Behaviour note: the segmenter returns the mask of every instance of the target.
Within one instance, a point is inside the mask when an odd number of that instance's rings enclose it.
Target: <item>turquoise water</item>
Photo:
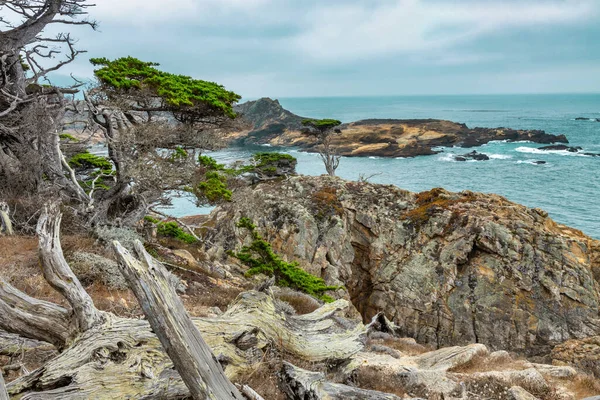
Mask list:
[[[391,184],[413,191],[421,191],[440,186],[453,191],[469,190],[500,194],[515,202],[544,209],[557,221],[580,229],[592,237],[600,238],[600,157],[589,157],[566,152],[541,152],[534,143],[510,143],[494,142],[476,149],[492,157],[490,161],[453,162],[450,155],[464,153],[472,150],[456,148],[445,149],[443,154],[406,159],[362,158],[343,158],[337,174],[346,179],[356,180],[361,175],[378,174],[371,178],[371,182]],[[600,122],[574,120],[578,117],[600,118],[600,95],[428,96],[344,98],[313,98],[279,99],[284,107],[299,115],[320,118],[336,118],[346,122],[369,118],[440,118],[465,123],[470,127],[502,127],[529,129],[541,129],[553,134],[565,134],[573,146],[581,146],[587,152],[600,152]],[[298,158],[298,173],[310,175],[326,173],[318,155],[297,152],[294,148],[285,150]],[[224,161],[248,157],[254,151],[264,151],[270,148],[259,147],[252,149],[230,149],[212,154]],[[201,211],[184,199],[175,199],[173,213],[179,215],[193,214]],[[545,165],[534,165],[532,161],[547,161]]]

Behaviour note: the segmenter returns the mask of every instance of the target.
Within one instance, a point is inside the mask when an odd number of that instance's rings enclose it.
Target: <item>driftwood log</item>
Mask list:
[[[333,383],[328,381],[323,373],[307,371],[284,361],[281,375],[282,385],[288,399],[297,400],[362,400],[366,399],[375,400],[400,400],[400,397],[392,394],[358,388],[342,384]]]
[[[216,359],[189,316],[173,287],[169,283],[169,275],[166,269],[146,252],[141,242],[137,241],[134,246],[138,259],[134,258],[128,251],[117,242],[113,244],[122,271],[150,324],[189,390],[193,398],[197,400],[209,399],[230,400],[243,400],[242,396],[236,388],[225,375],[221,366]]]
[[[4,282],[0,284],[0,329],[28,338],[52,343],[62,352],[42,367],[9,383],[7,387],[9,395],[23,400],[34,399],[61,399],[114,398],[117,392],[120,398],[151,399],[178,399],[189,397],[190,393],[177,370],[183,357],[174,365],[148,321],[118,317],[110,313],[98,311],[64,259],[58,234],[60,215],[56,207],[48,207],[43,212],[38,225],[40,240],[40,255],[45,277],[67,299],[68,307],[63,307],[31,298]],[[341,317],[350,304],[343,299],[323,306],[310,314],[295,316],[284,314],[270,293],[251,291],[241,294],[223,315],[218,317],[192,319],[193,323],[224,369],[226,378],[232,379],[262,360],[266,351],[273,349],[311,361],[339,362],[347,360],[364,349],[368,329],[361,323],[347,320]],[[132,286],[142,303],[165,302],[160,312],[173,311],[174,300],[164,298],[165,283],[161,281],[148,284],[144,279],[158,276],[157,264],[138,244],[138,253],[144,257],[143,261],[136,260],[117,244],[116,248],[123,267],[126,259],[132,264],[146,264],[148,271],[142,271],[143,279]],[[180,320],[172,322],[170,329],[191,329],[191,325]],[[166,315],[149,318],[152,324]],[[148,314],[155,314],[157,310],[146,306]],[[195,372],[212,370],[206,365]],[[164,335],[168,330],[162,333],[160,327],[155,327],[155,332]],[[183,336],[178,340],[193,340]],[[179,352],[179,347],[170,349]]]

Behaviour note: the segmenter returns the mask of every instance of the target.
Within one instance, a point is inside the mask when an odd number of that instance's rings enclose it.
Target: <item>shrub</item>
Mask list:
[[[99,169],[103,171],[103,173],[110,174],[113,166],[109,159],[105,157],[95,155],[87,151],[80,153],[76,154],[69,160],[69,164],[71,167],[91,169]]]
[[[325,302],[332,302],[333,298],[325,294],[326,291],[337,290],[339,286],[330,286],[326,285],[324,280],[309,273],[300,268],[297,262],[290,263],[285,261],[278,255],[273,252],[271,245],[262,238],[256,230],[256,227],[249,218],[241,218],[237,225],[238,227],[247,229],[250,233],[252,237],[252,242],[250,246],[243,246],[240,252],[230,252],[231,255],[241,261],[250,268],[246,273],[246,276],[250,277],[261,273],[270,276],[275,276],[277,285],[296,289],[311,295]]]
[[[169,222],[162,222],[158,223],[157,233],[162,236],[174,238],[183,242],[190,244],[197,242],[196,238],[192,235],[185,232],[183,230],[174,220]]]
[[[231,201],[232,191],[228,189],[227,182],[227,178],[215,171],[206,172],[205,181],[201,182],[197,185],[197,191],[200,196],[206,198],[211,204],[219,201]]]
[[[72,135],[67,133],[62,133],[64,134],[60,134],[59,137],[62,141],[63,140],[74,142],[76,143],[80,141]]]
[[[122,246],[129,250],[133,250],[134,246],[134,242],[137,240],[142,241],[142,238],[133,230],[125,228],[112,227],[108,226],[103,226],[96,228],[95,233],[96,237],[105,245],[110,246],[112,242],[116,240],[120,242]]]
[[[127,283],[122,275],[116,262],[95,254],[83,252],[75,252],[70,258],[70,265],[77,277],[79,278],[83,285],[88,286],[95,282],[100,282],[110,289],[121,290],[129,289]]]

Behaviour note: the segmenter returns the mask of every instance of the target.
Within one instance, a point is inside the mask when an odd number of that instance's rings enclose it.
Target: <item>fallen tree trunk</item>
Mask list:
[[[55,345],[62,348],[73,332],[70,323],[70,312],[66,309],[55,304],[33,298],[19,291],[6,282],[0,279],[0,327],[8,332],[16,334],[28,338],[47,342]]]
[[[369,390],[362,389],[346,385],[329,382],[323,373],[312,372],[297,367],[284,361],[281,377],[283,387],[288,399],[295,400],[361,400],[365,399],[376,400],[401,400],[401,398],[392,394]]]
[[[187,313],[181,301],[169,283],[168,273],[164,267],[150,256],[145,250],[141,242],[137,241],[134,245],[138,258],[134,258],[128,251],[117,242],[113,244],[123,274],[146,316],[154,332],[157,336],[189,390],[193,398],[199,400],[206,399],[239,400],[244,399],[237,389],[224,374],[223,370]]]
[[[112,398],[116,392],[123,398],[128,397],[144,399],[179,399],[190,394],[147,321],[112,317],[103,325],[97,326],[84,333],[69,347],[43,367],[10,383],[7,389],[12,396],[20,395],[22,400],[33,399],[50,399]],[[285,315],[278,310],[272,296],[252,291],[241,294],[224,314],[215,318],[198,318],[192,319],[204,339],[224,368],[226,377],[233,379],[252,368],[253,364],[261,361],[265,352],[273,348],[283,353],[317,362],[326,361],[339,362],[350,358],[364,348],[365,328],[360,322],[349,328],[338,314],[346,310],[348,304],[344,299],[324,306],[310,314],[298,316]]]
[[[136,248],[143,261],[135,260],[117,245],[134,291],[138,295],[152,325],[161,338],[156,337],[148,321],[124,318],[98,311],[64,259],[59,240],[60,213],[55,205],[44,209],[38,225],[41,263],[45,278],[69,301],[70,309],[32,298],[5,283],[0,284],[0,328],[29,338],[52,342],[63,351],[44,366],[9,383],[7,389],[9,394],[22,400],[48,399],[114,398],[116,393],[120,398],[153,399],[178,399],[189,397],[190,393],[166,352],[172,353],[176,366],[186,374],[196,374],[191,380],[204,373],[215,374],[218,366],[210,353],[209,347],[224,369],[220,384],[207,379],[207,385],[218,385],[245,372],[261,361],[267,352],[275,350],[282,354],[290,354],[309,361],[338,363],[347,360],[362,350],[366,341],[367,329],[361,322],[345,320],[341,315],[350,306],[346,300],[340,300],[323,306],[312,313],[298,316],[289,315],[279,308],[271,294],[253,291],[242,293],[224,314],[218,317],[188,320],[183,307],[164,279],[163,267],[150,257],[138,243]],[[201,345],[193,330],[197,328],[208,346],[200,356],[214,361],[211,367],[180,355],[185,351],[197,352]],[[241,398],[236,389],[229,397],[223,397],[219,391],[213,392],[220,398]],[[182,365],[195,370],[188,372]],[[191,350],[183,348],[192,343]],[[175,315],[169,315],[175,309]]]

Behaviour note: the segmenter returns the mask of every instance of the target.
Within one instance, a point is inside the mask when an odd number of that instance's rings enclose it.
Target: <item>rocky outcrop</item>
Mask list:
[[[552,358],[554,363],[573,365],[580,369],[600,378],[600,336],[596,336],[579,340],[571,340],[555,347],[552,352]]]
[[[287,130],[298,131],[302,128],[302,120],[306,118],[298,116],[283,108],[278,100],[273,100],[269,98],[261,98],[261,99],[240,104],[234,107],[235,112],[251,126],[250,130],[238,133],[235,138],[238,143],[250,144],[263,143],[268,143],[274,138],[284,134]]]
[[[478,151],[473,151],[468,153],[454,156],[454,160],[463,162],[468,160],[479,161],[486,161],[491,159],[488,155],[481,153],[476,152]]]
[[[242,189],[237,193],[233,202],[218,208],[211,215],[208,224],[212,227],[205,239],[212,245],[206,249],[210,257],[223,261],[227,252],[242,245],[245,233],[234,225],[243,216],[252,218],[262,235],[288,260],[297,260],[301,267],[335,285],[343,285],[348,291],[339,290],[338,295],[348,297],[366,321],[382,310],[400,328],[400,334],[437,347],[483,343],[493,350],[506,349],[529,355],[547,355],[554,346],[570,339],[582,339],[600,334],[599,306],[600,302],[600,244],[579,231],[557,224],[542,210],[529,208],[507,201],[504,197],[469,192],[453,193],[438,189],[418,194],[408,192],[395,187],[345,181],[337,178],[297,176],[275,184],[263,184]]]
[[[596,153],[584,152],[582,147],[576,146],[578,147],[574,147],[563,145],[552,145],[548,146],[540,147],[539,150],[550,151],[566,151],[568,152],[581,154],[587,156],[591,156],[593,157],[600,156],[600,153]]]
[[[402,120],[398,119],[369,119],[341,125],[342,134],[335,137],[331,143],[340,155],[350,156],[411,157],[423,155],[430,155],[438,153],[437,147],[476,147],[496,140],[515,141],[528,141],[544,144],[569,142],[564,135],[552,135],[539,130],[517,130],[505,128],[469,128],[464,124],[441,120],[425,119]],[[243,145],[252,144],[267,144],[277,146],[296,146],[308,151],[317,151],[315,138],[302,134],[302,118],[283,108],[277,100],[263,99],[246,103],[236,106],[236,110],[253,128],[229,135],[230,142]]]

